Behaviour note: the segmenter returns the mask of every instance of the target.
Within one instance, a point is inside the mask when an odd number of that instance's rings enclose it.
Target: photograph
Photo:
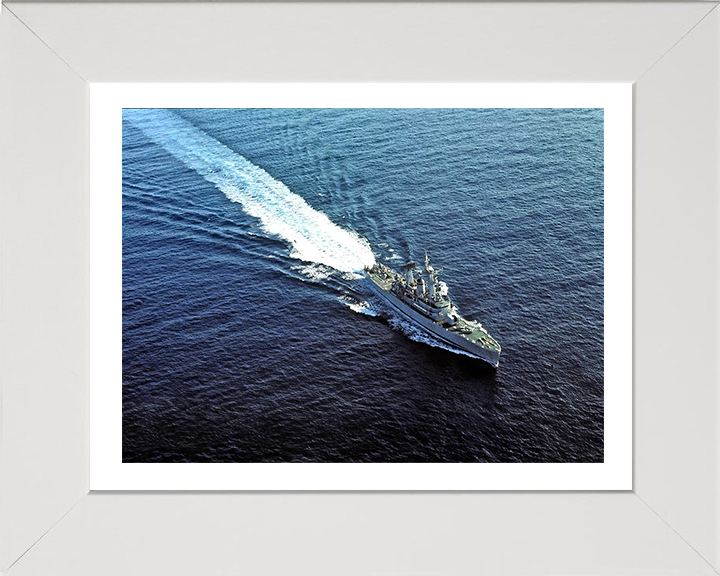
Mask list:
[[[122,112],[122,463],[604,463],[604,143],[604,108],[124,108]]]

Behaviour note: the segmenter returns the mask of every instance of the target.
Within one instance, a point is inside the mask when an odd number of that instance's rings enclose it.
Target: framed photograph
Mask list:
[[[631,489],[631,365],[632,122],[630,85],[262,84],[175,86],[105,84],[91,87],[91,489],[276,489],[332,490]],[[424,243],[447,260],[448,271],[435,269],[414,246]],[[460,311],[442,277],[475,295]],[[509,321],[501,370],[500,322],[469,318],[472,312]]]
[[[461,574],[465,573],[716,574],[720,563],[717,511],[716,255],[718,122],[718,15],[715,3],[611,4],[18,4],[4,5],[0,15],[1,71],[7,94],[2,103],[2,459],[1,570],[9,574],[196,573]],[[554,336],[562,354],[542,353]]]

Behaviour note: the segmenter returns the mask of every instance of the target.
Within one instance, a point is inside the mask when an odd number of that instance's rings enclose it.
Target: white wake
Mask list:
[[[304,199],[290,191],[283,183],[272,177],[265,171],[169,110],[161,109],[126,109],[123,116],[150,139],[222,191],[229,199],[242,205],[245,212],[259,220],[264,230],[287,241],[292,247],[291,256],[307,262],[319,263],[344,272],[359,272],[376,261],[368,243],[356,234],[338,227],[328,217],[309,206]]]

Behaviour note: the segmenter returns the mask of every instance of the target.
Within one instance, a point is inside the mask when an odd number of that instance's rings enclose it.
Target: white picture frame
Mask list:
[[[2,245],[2,477],[0,481],[0,570],[9,574],[305,573],[396,574],[715,574],[720,566],[719,449],[716,356],[717,333],[716,244],[718,173],[718,39],[720,20],[716,2],[649,4],[181,4],[7,4],[0,15],[0,72],[5,90],[0,109],[2,204],[0,230]],[[271,81],[517,81],[634,82],[635,100],[634,490],[620,493],[515,493],[479,492],[429,493],[88,493],[88,148],[88,82]]]

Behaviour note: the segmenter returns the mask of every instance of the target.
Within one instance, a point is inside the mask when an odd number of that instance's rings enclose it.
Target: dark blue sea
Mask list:
[[[123,112],[123,462],[603,462],[603,140],[603,109],[148,109]],[[396,268],[409,260],[424,261],[425,250],[463,316],[480,322],[502,346],[499,369],[443,348],[395,316],[374,296],[357,272],[375,260]]]

